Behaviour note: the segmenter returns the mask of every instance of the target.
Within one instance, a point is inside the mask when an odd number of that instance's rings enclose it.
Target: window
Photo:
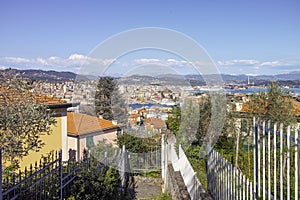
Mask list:
[[[86,144],[87,148],[91,148],[89,147],[94,146],[94,140],[93,136],[88,136],[90,137],[86,137]]]
[[[117,131],[116,135],[118,136],[121,135],[122,131],[122,129],[118,128]]]

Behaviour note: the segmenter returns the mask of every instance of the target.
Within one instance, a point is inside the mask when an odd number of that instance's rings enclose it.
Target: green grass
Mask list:
[[[171,195],[168,193],[163,193],[158,196],[154,198],[146,199],[144,200],[172,200]]]

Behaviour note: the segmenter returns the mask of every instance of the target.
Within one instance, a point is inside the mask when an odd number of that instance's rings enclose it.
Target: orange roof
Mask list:
[[[106,129],[116,128],[120,126],[114,125],[111,121],[103,119],[97,118],[97,117],[84,114],[80,113],[76,113],[68,112],[67,115],[67,132],[73,134],[81,134],[98,131],[102,131]]]
[[[256,111],[249,108],[249,105],[247,103],[243,103],[242,108],[240,112],[244,112],[259,113],[265,113],[266,111],[267,105],[268,107],[268,102],[265,102],[265,109],[261,110],[256,110]],[[299,102],[295,100],[293,100],[294,106],[293,110],[296,111],[296,115],[299,116],[300,116],[300,102]]]
[[[150,118],[150,122],[148,122],[152,125],[153,125],[154,128],[158,129],[162,129],[163,128],[165,124],[164,120],[156,118]]]
[[[130,118],[137,118],[141,116],[140,114],[132,114],[131,113]]]
[[[298,117],[299,115],[300,117],[300,102],[296,101],[294,101],[294,107]]]
[[[34,97],[38,102],[44,104],[48,105],[53,104],[58,104],[67,103],[67,101],[56,98],[51,97],[51,96],[39,94],[35,94]],[[20,100],[21,102],[23,98],[22,99],[22,94],[18,93],[16,90],[12,89],[8,89],[4,87],[0,87],[0,91],[3,92],[5,92],[7,97],[15,99],[16,98]],[[0,104],[2,100],[0,96]]]
[[[36,93],[35,97],[38,101],[38,102],[49,105],[50,104],[58,104],[67,103],[67,101],[56,98],[50,96],[37,94]]]

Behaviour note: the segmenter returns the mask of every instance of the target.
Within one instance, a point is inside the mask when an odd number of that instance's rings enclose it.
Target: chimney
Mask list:
[[[98,116],[100,117],[98,118],[103,119],[103,116],[101,115]]]
[[[117,125],[117,123],[118,125],[117,120],[112,120],[112,124],[115,125]]]

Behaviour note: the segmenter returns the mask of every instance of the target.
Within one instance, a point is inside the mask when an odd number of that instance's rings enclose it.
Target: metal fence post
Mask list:
[[[59,150],[59,172],[60,186],[60,199],[62,200],[63,199],[62,190],[63,190],[62,185],[62,150]]]
[[[105,165],[107,166],[108,165],[107,158],[107,152],[104,152]]]
[[[258,153],[259,155],[258,149],[259,151],[258,147],[259,143],[258,145],[258,128],[259,124],[255,125],[255,173],[256,171],[255,175],[255,179],[256,181],[254,182],[255,186],[255,199],[258,199],[259,193],[258,195],[259,189],[258,181],[259,177],[259,173],[260,173],[258,170]]]
[[[0,149],[0,200],[2,200],[3,196],[2,198],[2,149]]]

